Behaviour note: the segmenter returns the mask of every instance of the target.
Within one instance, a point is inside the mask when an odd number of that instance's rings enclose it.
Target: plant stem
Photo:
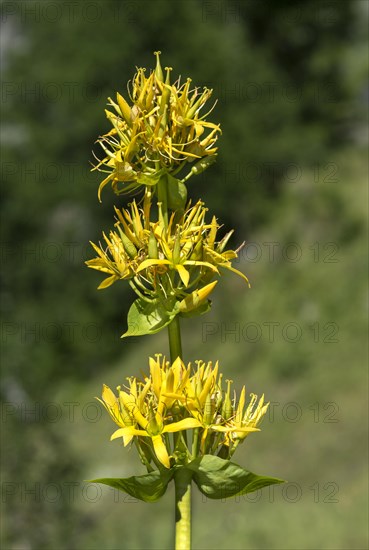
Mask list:
[[[191,550],[191,481],[192,473],[185,468],[179,468],[176,472],[174,477],[175,489],[175,519],[176,523],[175,540],[175,550]]]
[[[168,333],[170,352],[171,362],[172,362],[179,357],[182,359],[182,353],[181,338],[179,320],[177,315],[173,320],[168,326]],[[167,187],[168,181],[166,176],[162,176],[159,181],[157,185],[157,190],[159,202],[161,203],[161,209],[164,221],[165,226],[168,227],[168,202]]]
[[[175,490],[175,520],[176,524],[175,533],[175,550],[191,550],[191,472],[183,467],[176,471],[174,476]],[[171,364],[178,358],[182,359],[182,349],[179,317],[175,316],[173,320],[168,326],[168,334]],[[161,210],[165,227],[168,227],[168,202],[167,177],[161,177],[157,187],[158,199],[161,204]],[[176,436],[174,440],[176,446]]]
[[[158,200],[161,204],[162,211],[164,220],[164,223],[167,228],[168,224],[168,205],[167,184],[167,180],[166,176],[162,176],[159,181],[157,185]]]
[[[175,520],[176,524],[175,533],[175,550],[191,550],[191,479],[192,475],[190,471],[181,466],[175,473],[174,477],[175,489]],[[182,351],[179,318],[177,315],[168,326],[168,330],[170,353],[172,363],[178,357],[182,358]]]
[[[192,450],[192,459],[195,459],[197,456],[198,451],[199,433],[199,428],[195,428],[193,433]]]
[[[168,332],[170,352],[171,362],[173,363],[179,356],[182,360],[182,351],[181,338],[179,318],[177,314],[173,320],[168,326]]]

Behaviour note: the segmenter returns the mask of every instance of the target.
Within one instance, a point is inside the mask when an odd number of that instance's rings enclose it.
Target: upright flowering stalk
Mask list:
[[[191,79],[171,81],[171,67],[163,71],[160,62],[160,52],[156,52],[156,67],[148,74],[140,67],[128,88],[128,100],[117,92],[115,100],[110,98],[106,115],[113,128],[97,139],[102,152],[93,169],[105,173],[98,189],[98,199],[108,184],[117,195],[139,192],[139,197],[125,207],[115,207],[115,226],[97,243],[91,243],[96,256],[85,263],[105,276],[97,288],[104,289],[121,280],[129,282],[137,297],[129,309],[125,337],[157,333],[167,326],[170,352],[170,361],[160,354],[149,359],[149,369],[140,377],[129,377],[115,392],[105,385],[100,400],[117,427],[110,439],[120,439],[124,446],[134,445],[147,474],[124,479],[105,478],[96,480],[124,491],[146,502],[155,501],[163,495],[170,481],[174,479],[176,500],[176,549],[188,550],[191,546],[191,486],[193,481],[205,496],[216,499],[245,494],[282,480],[253,474],[230,461],[237,448],[251,433],[260,431],[259,425],[268,408],[268,403],[251,393],[248,401],[245,386],[238,396],[232,388],[232,381],[223,378],[218,364],[199,360],[193,365],[183,360],[179,319],[205,314],[211,306],[209,297],[225,270],[234,272],[249,285],[247,277],[231,264],[238,252],[227,247],[232,232],[219,236],[220,226],[215,216],[209,216],[203,201],[192,202],[187,199],[187,182],[214,162],[217,152],[216,143],[221,127],[206,119],[215,105],[208,105],[212,90],[193,87]]]

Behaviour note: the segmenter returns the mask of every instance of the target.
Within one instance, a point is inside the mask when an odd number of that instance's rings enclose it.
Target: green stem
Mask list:
[[[176,524],[175,535],[175,550],[191,550],[191,479],[192,475],[191,472],[183,467],[176,471],[174,478],[175,488],[175,520]],[[178,357],[182,358],[182,351],[179,318],[177,315],[168,326],[168,330],[170,353],[172,363]],[[179,435],[174,433],[174,436]]]
[[[176,472],[174,477],[175,489],[175,520],[176,524],[175,545],[175,550],[191,550],[191,481],[192,473],[185,468],[179,468]]]
[[[197,457],[198,451],[199,433],[199,428],[195,428],[193,432],[192,451],[192,459],[194,459]]]
[[[182,350],[180,328],[178,315],[173,320],[168,326],[168,333],[170,352],[171,362],[172,362],[179,357],[182,359]],[[160,179],[157,185],[157,190],[159,202],[161,202],[161,209],[164,221],[165,226],[168,227],[168,204],[167,187],[168,181],[166,175],[163,175]]]
[[[174,477],[175,489],[175,520],[176,524],[175,537],[175,550],[190,550],[191,544],[191,472],[183,467],[177,470]],[[179,356],[182,360],[182,350],[179,317],[175,316],[173,320],[168,326],[168,333],[171,363],[173,363]],[[158,199],[161,204],[161,208],[164,224],[167,229],[168,225],[168,204],[167,177],[161,177],[157,186]],[[176,448],[178,441],[174,433],[174,445]]]
[[[161,203],[161,207],[163,215],[165,227],[169,226],[168,225],[168,206],[167,183],[167,179],[166,175],[165,175],[160,178],[160,179],[157,185],[158,201],[159,202]]]
[[[168,332],[170,352],[171,362],[173,363],[179,356],[182,360],[182,351],[181,338],[179,318],[177,314],[173,320],[168,326]]]

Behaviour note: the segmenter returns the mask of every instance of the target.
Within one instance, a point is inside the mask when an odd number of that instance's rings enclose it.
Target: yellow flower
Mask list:
[[[179,216],[175,212],[171,216],[167,227],[164,222],[160,202],[158,208],[158,221],[150,221],[151,200],[146,197],[141,210],[133,200],[129,209],[115,209],[117,222],[114,231],[110,231],[109,238],[103,233],[106,246],[91,243],[98,256],[86,262],[87,266],[109,275],[97,288],[104,289],[120,279],[128,279],[135,292],[146,300],[159,299],[164,305],[170,297],[178,302],[178,312],[189,313],[205,303],[215,286],[214,277],[219,275],[219,267],[231,270],[248,282],[247,277],[233,267],[230,260],[237,257],[237,252],[232,250],[224,250],[231,233],[227,234],[221,241],[216,241],[219,225],[214,217],[210,225],[206,223],[205,217],[207,210],[201,200],[194,206],[189,205],[183,214]]]
[[[218,269],[212,263],[191,258],[197,244],[201,243],[203,231],[206,227],[203,220],[206,210],[202,207],[202,203],[198,202],[192,209],[187,210],[184,216],[181,224],[175,224],[175,213],[172,214],[167,229],[160,221],[152,226],[154,236],[158,244],[162,257],[144,260],[138,269],[138,272],[154,266],[167,266],[172,270],[177,271],[181,281],[185,287],[188,287],[190,279],[190,273],[188,268],[201,266],[209,269],[214,272],[218,273]]]
[[[154,266],[159,266],[177,272],[185,288],[190,286],[192,272],[195,276],[191,284],[206,282],[214,277],[214,274],[219,274],[218,267],[229,269],[242,277],[248,282],[247,277],[239,271],[232,267],[230,260],[237,257],[237,252],[230,250],[224,251],[225,246],[232,232],[219,242],[215,241],[219,226],[214,217],[211,224],[205,223],[205,215],[207,211],[202,202],[198,202],[193,208],[189,205],[182,217],[178,220],[176,214],[172,214],[167,229],[161,221],[150,224],[159,252],[156,258],[149,258],[143,261],[136,272],[140,272]]]
[[[103,386],[102,399],[96,398],[101,402],[108,412],[115,423],[119,426],[123,428],[134,426],[137,423],[122,402],[115,395],[109,387],[104,384]],[[124,435],[124,446],[128,445],[132,439],[133,435]]]
[[[225,456],[229,458],[233,455],[239,443],[242,443],[250,433],[260,431],[258,425],[267,411],[269,403],[264,405],[264,394],[260,399],[256,407],[257,395],[250,393],[251,400],[245,411],[245,385],[242,389],[237,407],[235,406],[236,398],[230,399],[230,381],[228,381],[228,386],[227,391],[222,403],[221,416],[224,424],[216,429],[225,433],[224,438],[222,442],[223,448],[227,449]]]
[[[146,250],[148,248],[149,232],[145,229],[144,224],[148,225],[149,215],[149,210],[146,217],[139,212],[135,200],[131,205],[131,209],[120,210],[115,208],[117,219],[116,227],[118,231],[110,231],[109,238],[103,233],[104,240],[107,246],[103,247],[100,243],[100,248],[92,242],[90,242],[92,246],[98,255],[97,258],[86,261],[86,265],[91,268],[109,274],[109,277],[103,280],[98,289],[106,288],[119,279],[132,279],[135,275],[140,264],[147,253]]]
[[[159,404],[158,409],[162,414],[164,410],[170,410],[176,399],[170,396],[174,394],[182,393],[188,382],[190,375],[190,365],[186,368],[182,360],[178,357],[172,364],[164,357],[160,360],[161,354],[156,354],[156,360],[150,357],[149,362],[153,393],[154,393]]]
[[[245,409],[245,387],[243,387],[237,406],[236,398],[231,389],[231,380],[227,381],[227,391],[222,391],[222,376],[219,372],[218,363],[196,361],[196,368],[192,370],[191,362],[186,366],[179,357],[172,363],[159,354],[149,360],[149,375],[141,381],[134,377],[128,378],[128,386],[123,389],[118,385],[118,397],[104,384],[101,402],[119,428],[111,435],[111,440],[122,437],[125,446],[134,441],[145,465],[149,467],[151,459],[160,467],[170,468],[174,464],[189,460],[196,456],[198,451],[202,454],[216,454],[224,458],[230,458],[238,445],[246,438],[249,433],[259,431],[258,425],[268,409],[268,404],[264,404],[264,395],[257,404],[257,396],[252,393],[250,402]],[[188,437],[180,433],[194,429],[191,452],[187,446]],[[170,439],[170,433],[176,434]]]
[[[231,259],[236,259],[238,256],[237,252],[241,249],[244,243],[239,247],[237,251],[229,250],[224,250],[233,232],[233,230],[226,234],[223,239],[217,242],[216,238],[219,226],[214,215],[209,230],[204,241],[204,251],[203,256],[206,261],[218,267],[226,268],[240,276],[245,280],[250,288],[250,285],[247,277],[241,272],[233,267],[231,263]]]
[[[175,83],[170,82],[171,68],[167,67],[165,79],[160,63],[160,52],[156,52],[157,62],[156,69],[146,78],[144,68],[138,69],[129,92],[131,105],[118,92],[116,102],[109,98],[109,105],[113,110],[106,110],[107,118],[113,126],[112,130],[97,140],[106,155],[93,168],[108,174],[100,184],[98,194],[100,199],[102,189],[110,182],[115,193],[127,192],[141,185],[149,186],[157,184],[161,176],[166,173],[174,175],[183,170],[188,162],[198,161],[184,179],[203,171],[215,157],[217,149],[215,145],[220,129],[219,125],[206,121],[207,115],[200,112],[211,96],[212,90],[205,88],[201,91],[197,88],[191,88],[191,78],[182,84],[179,78]]]
[[[97,258],[92,259],[85,262],[87,266],[94,269],[110,275],[99,285],[98,289],[106,288],[119,279],[126,279],[132,277],[134,273],[132,269],[132,264],[131,260],[126,252],[122,242],[118,235],[115,232],[111,231],[108,238],[103,232],[103,236],[107,246],[104,248],[100,243],[100,248],[92,242],[90,240],[90,243],[98,255]]]
[[[191,381],[188,392],[186,396],[186,407],[193,416],[200,422],[203,429],[201,437],[201,450],[205,455],[206,449],[206,442],[209,432],[216,432],[224,434],[224,443],[228,440],[230,435],[234,430],[234,426],[229,420],[233,414],[233,409],[230,397],[230,381],[228,381],[228,386],[227,391],[223,397],[221,386],[221,381],[222,375],[218,375],[218,362],[212,369],[212,363],[210,362],[206,365],[199,361],[198,368]],[[260,431],[255,426],[245,422],[238,428],[245,438],[247,434],[253,431]]]
[[[228,424],[232,429],[232,439],[242,441],[248,436],[249,431],[243,431],[248,428],[252,431],[254,431],[259,423],[267,412],[269,405],[269,403],[264,404],[264,393],[257,404],[258,397],[254,393],[250,394],[251,400],[246,409],[244,411],[245,403],[245,385],[241,392],[238,405],[234,417],[231,418]]]
[[[168,451],[163,439],[163,434],[177,432],[197,427],[201,424],[193,418],[186,418],[176,422],[165,424],[164,409],[164,402],[160,401],[156,411],[151,406],[147,407],[145,416],[139,408],[136,400],[129,394],[121,391],[120,397],[129,412],[137,422],[138,428],[132,426],[120,428],[112,434],[111,440],[121,437],[125,438],[134,436],[147,437],[151,438],[154,450],[157,458],[166,468],[170,468],[170,460]],[[127,441],[124,441],[125,446]]]
[[[195,419],[199,421],[202,429],[200,443],[200,449],[203,454],[207,452],[215,452],[219,446],[224,445],[232,448],[227,452],[234,452],[236,446],[245,439],[248,434],[252,432],[260,431],[257,425],[266,412],[269,404],[264,405],[264,395],[260,400],[258,406],[254,409],[257,396],[251,393],[252,399],[245,412],[245,386],[242,390],[237,408],[235,406],[235,397],[231,398],[231,381],[227,380],[227,391],[222,393],[221,385],[222,375],[218,373],[218,362],[214,368],[211,362],[205,363],[197,360],[197,369],[181,392],[167,394],[173,399],[177,399]]]
[[[139,382],[134,378],[128,380],[130,385],[128,392],[119,388],[119,401],[110,389],[104,386],[103,397],[103,403],[114,421],[120,427],[111,435],[111,441],[122,436],[125,446],[131,441],[134,436],[150,438],[157,458],[166,468],[170,468],[170,456],[166,445],[163,439],[164,434],[179,432],[197,427],[201,424],[192,417],[183,418],[178,421],[173,421],[173,417],[169,412],[175,400],[165,395],[166,392],[181,391],[186,384],[189,376],[189,369],[186,369],[179,358],[171,365],[164,358],[160,363],[159,354],[156,360],[150,358],[150,378],[146,379],[145,383]]]

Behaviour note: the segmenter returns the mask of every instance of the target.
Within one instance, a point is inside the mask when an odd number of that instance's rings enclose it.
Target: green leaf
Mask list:
[[[188,464],[187,468],[191,469],[194,473],[193,478],[199,489],[203,494],[212,499],[222,499],[249,493],[270,485],[283,483],[284,480],[270,477],[260,476],[246,470],[231,461],[222,459],[216,456],[206,455],[196,459]]]
[[[149,185],[147,186],[153,185],[157,185],[159,181],[161,176],[163,175],[163,171],[161,170],[157,172],[156,172],[151,175],[148,175],[143,173],[139,174],[138,178],[137,179],[137,183],[139,183],[143,185]]]
[[[168,206],[171,210],[175,211],[180,210],[184,210],[186,205],[187,199],[187,190],[186,185],[179,180],[175,178],[168,173],[167,178],[168,186],[167,184],[168,202]]]
[[[131,306],[127,316],[128,330],[121,337],[138,336],[157,333],[170,323],[173,319],[177,312],[177,307],[170,304],[164,304],[156,302],[145,302],[142,298],[138,298]]]
[[[104,478],[89,480],[88,481],[92,483],[101,483],[122,491],[129,494],[133,497],[146,502],[155,502],[165,493],[169,482],[172,478],[175,470],[167,470],[162,472],[156,471],[140,476],[134,476],[127,478]]]

